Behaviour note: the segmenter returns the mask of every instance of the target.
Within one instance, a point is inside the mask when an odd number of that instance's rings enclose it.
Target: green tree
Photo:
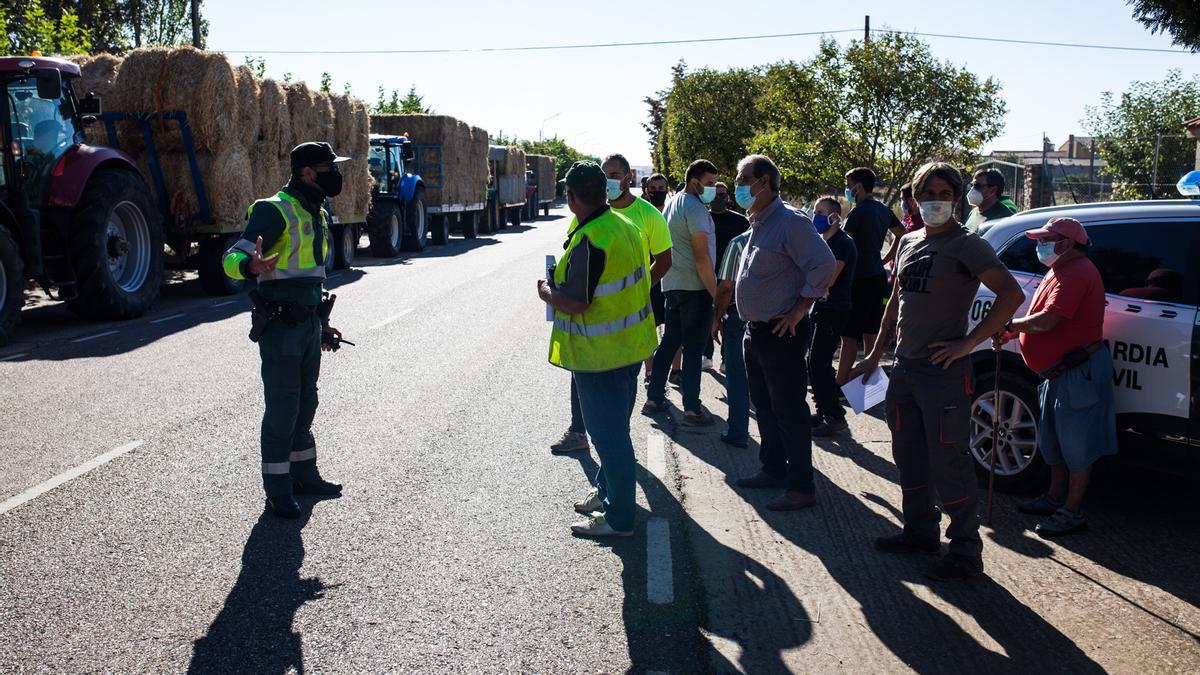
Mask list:
[[[556,178],[560,180],[565,177],[566,172],[574,162],[587,160],[597,162],[601,160],[597,157],[583,153],[569,145],[561,138],[555,136],[541,141],[522,141],[515,138],[498,138],[496,144],[505,145],[518,145],[525,153],[553,156],[555,160],[556,170]]]
[[[49,16],[39,3],[30,3],[16,11],[5,7],[0,13],[0,48],[3,54],[28,54],[35,50],[50,54],[68,54],[87,53],[91,46],[88,36],[80,27],[75,13],[70,10],[62,10],[57,18]]]
[[[247,56],[244,61],[244,64],[249,67],[257,79],[264,79],[266,76],[266,63],[264,58],[258,56],[258,58]]]
[[[816,56],[805,64],[783,63],[767,68],[763,93],[757,103],[761,110],[763,131],[749,143],[749,150],[767,153],[780,163],[788,193],[810,197],[826,191],[841,192],[844,171],[859,165],[876,170],[886,203],[895,202],[901,185],[910,179],[920,165],[934,158],[962,165],[969,164],[982,146],[999,134],[1006,109],[998,82],[991,78],[982,80],[965,69],[936,59],[925,42],[914,36],[890,32],[867,43],[853,41],[844,48],[831,40],[823,41]]]
[[[667,149],[668,136],[664,131],[664,127],[668,98],[672,87],[686,74],[686,62],[682,59],[672,67],[671,84],[653,95],[645,97],[642,101],[648,106],[648,122],[641,123],[649,138],[650,150],[654,167],[666,175],[670,174],[670,164]]]
[[[127,14],[128,29],[132,34],[132,46],[137,47],[188,45],[192,43],[192,30],[190,6],[190,0],[127,0]],[[201,33],[202,43],[207,40],[209,27],[207,20],[201,20]]]
[[[385,90],[383,86],[379,86],[377,92],[377,101],[372,107],[372,113],[379,114],[397,114],[401,112],[401,102],[399,94],[397,90],[392,90],[389,95]]]
[[[320,92],[328,94],[332,92],[332,75],[328,72],[323,72],[321,76],[320,85]]]
[[[1162,198],[1175,196],[1170,188],[1181,169],[1193,166],[1195,145],[1177,140],[1182,133],[1181,120],[1194,117],[1200,109],[1200,77],[1185,78],[1179,70],[1170,70],[1164,80],[1132,83],[1129,90],[1117,97],[1111,92],[1103,92],[1100,105],[1087,107],[1084,125],[1088,132],[1098,138],[1098,151],[1107,164],[1104,171],[1113,178],[1113,199],[1146,199],[1152,196]],[[1156,139],[1158,139],[1158,185],[1152,190]]]
[[[1153,33],[1167,33],[1171,35],[1173,44],[1195,51],[1200,51],[1200,5],[1194,0],[1127,0],[1127,4],[1134,7],[1133,16]]]
[[[659,139],[662,166],[671,181],[681,180],[688,165],[696,159],[708,159],[715,164],[721,177],[729,181],[735,176],[737,163],[746,153],[746,147],[758,129],[758,111],[755,105],[761,86],[762,78],[759,69],[736,69],[720,71],[707,68],[687,73],[674,81],[667,99],[662,132]]]
[[[404,114],[433,114],[433,109],[423,104],[423,97],[418,94],[413,84],[404,98],[400,101],[400,112]]]

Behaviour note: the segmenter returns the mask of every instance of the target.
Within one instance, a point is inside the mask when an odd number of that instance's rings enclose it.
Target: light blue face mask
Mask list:
[[[1040,262],[1047,267],[1051,267],[1056,260],[1061,256],[1054,251],[1057,242],[1038,242],[1036,245],[1036,254]]]
[[[609,201],[613,201],[619,198],[623,194],[624,190],[622,189],[621,180],[608,178],[607,181],[606,191],[607,189],[607,198]]]
[[[844,193],[845,199],[851,204],[855,204],[855,199],[852,190],[849,188],[845,188]]]
[[[705,205],[711,203],[716,197],[716,186],[704,186],[700,198]]]
[[[750,185],[740,185],[735,187],[735,200],[739,207],[746,210],[752,207],[755,201],[755,198],[751,191]]]

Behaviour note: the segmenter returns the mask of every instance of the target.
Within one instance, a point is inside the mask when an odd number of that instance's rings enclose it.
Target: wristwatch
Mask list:
[[[1010,320],[1004,324],[1003,329],[1006,333],[1014,332],[1012,320]]]

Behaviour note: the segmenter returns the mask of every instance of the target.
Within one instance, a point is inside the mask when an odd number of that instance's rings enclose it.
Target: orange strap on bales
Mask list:
[[[166,74],[167,58],[166,54],[164,54],[160,63],[160,70],[157,82],[156,90],[155,94],[159,128],[160,132],[165,132],[165,126],[162,115],[163,111],[162,100],[162,92]]]

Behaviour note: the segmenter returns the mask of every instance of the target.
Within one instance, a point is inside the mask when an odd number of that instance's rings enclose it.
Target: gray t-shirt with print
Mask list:
[[[980,284],[979,275],[992,268],[1002,265],[991,245],[962,226],[947,233],[931,236],[923,229],[906,234],[901,238],[897,253],[897,279],[900,302],[899,306],[897,355],[906,358],[928,358],[932,351],[928,346],[931,342],[962,338],[967,334],[968,314]]]

